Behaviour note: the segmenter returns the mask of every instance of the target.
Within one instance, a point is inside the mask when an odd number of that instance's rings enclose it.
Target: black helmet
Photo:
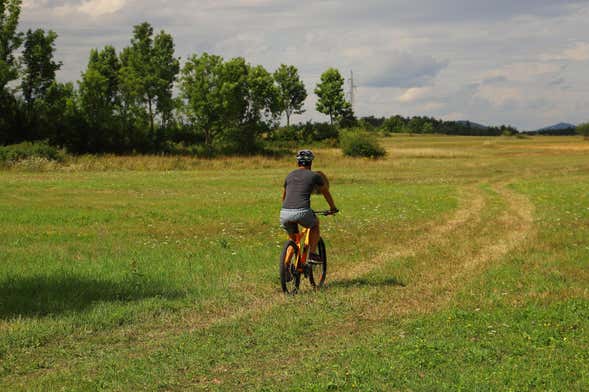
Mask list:
[[[308,150],[302,150],[298,152],[296,157],[298,164],[304,166],[310,166],[315,157],[312,151]]]

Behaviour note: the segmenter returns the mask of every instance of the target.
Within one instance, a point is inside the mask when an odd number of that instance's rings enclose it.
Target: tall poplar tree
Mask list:
[[[134,26],[134,32],[130,47],[124,49],[121,55],[121,80],[124,96],[127,101],[127,106],[132,106],[133,102],[144,105],[149,123],[149,128],[153,135],[155,128],[155,116],[160,114],[162,122],[162,126],[166,125],[173,107],[172,94],[173,86],[179,72],[179,60],[174,57],[174,43],[171,35],[162,30],[155,38],[153,28],[148,22]]]
[[[300,79],[297,68],[292,65],[288,66],[282,63],[279,68],[275,71],[273,76],[278,88],[278,99],[280,111],[285,113],[287,121],[287,126],[290,126],[290,118],[292,114],[300,114],[304,113],[303,105],[307,97],[307,93],[303,81]]]
[[[315,93],[318,97],[316,108],[318,112],[329,115],[331,125],[333,125],[335,119],[344,113],[346,106],[346,102],[343,88],[344,80],[339,71],[333,68],[330,68],[321,75],[321,79],[316,88]]]

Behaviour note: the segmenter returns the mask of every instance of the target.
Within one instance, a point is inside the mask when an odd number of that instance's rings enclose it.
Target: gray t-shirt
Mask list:
[[[291,172],[285,179],[284,186],[286,189],[286,196],[283,203],[282,208],[287,209],[295,209],[310,208],[310,197],[315,185],[320,187],[324,185],[324,181],[321,175],[310,170],[302,169],[298,169]]]

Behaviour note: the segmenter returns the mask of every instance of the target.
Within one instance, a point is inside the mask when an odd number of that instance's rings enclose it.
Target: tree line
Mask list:
[[[134,26],[129,45],[118,52],[113,46],[90,50],[87,66],[76,83],[61,83],[56,81],[56,74],[63,64],[55,59],[57,33],[40,29],[19,32],[18,27],[22,0],[0,0],[0,145],[41,140],[75,153],[115,152],[168,153],[182,151],[203,154],[212,154],[218,151],[241,153],[258,151],[266,141],[308,142],[316,140],[339,139],[338,129],[356,127],[385,133],[437,133],[453,135],[478,135],[493,136],[518,133],[512,126],[485,127],[469,122],[455,122],[420,116],[364,117],[358,120],[344,94],[344,79],[337,69],[329,68],[322,75],[313,92],[317,95],[316,110],[330,118],[328,123],[309,122],[291,125],[292,115],[305,113],[304,105],[308,92],[295,66],[283,64],[271,73],[260,65],[251,64],[241,57],[227,59],[208,53],[188,56],[182,64],[175,54],[174,38],[165,31],[156,32],[148,22]],[[286,119],[286,127],[280,127],[281,119]]]
[[[404,117],[399,115],[395,115],[390,117],[377,117],[371,116],[363,117],[358,121],[358,125],[364,129],[381,131],[385,134],[399,133],[422,134],[439,134],[469,136],[490,136],[513,135],[519,132],[515,127],[509,125],[493,126],[485,126],[467,121],[447,121],[431,117],[423,116]]]
[[[168,152],[180,146],[195,148],[204,153],[211,153],[218,149],[235,152],[252,152],[280,126],[280,119],[284,117],[288,127],[294,114],[303,114],[307,91],[295,66],[283,64],[272,73],[260,65],[251,65],[242,56],[226,60],[219,56],[207,53],[189,56],[181,67],[180,58],[176,57],[173,37],[164,31],[156,32],[148,22],[134,26],[130,44],[118,53],[112,46],[91,50],[87,66],[76,83],[58,83],[55,76],[63,64],[54,58],[57,33],[43,29],[29,30],[25,33],[17,31],[22,0],[0,0],[0,144],[11,144],[26,141],[43,140],[76,153],[116,152]],[[322,76],[314,91],[318,95],[317,110],[329,116],[331,125],[335,125],[342,119],[354,117],[343,91],[344,80],[338,70],[330,68]]]

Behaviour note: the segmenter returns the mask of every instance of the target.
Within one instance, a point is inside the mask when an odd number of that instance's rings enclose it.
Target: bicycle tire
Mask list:
[[[279,272],[281,285],[282,289],[285,294],[294,294],[298,291],[300,284],[300,275],[292,266],[292,261],[296,259],[298,252],[298,248],[296,243],[288,239],[283,246],[279,262]],[[293,249],[293,251],[291,260],[286,260],[285,261],[289,247]]]
[[[308,275],[309,281],[312,287],[317,288],[321,288],[324,284],[326,278],[327,272],[327,258],[326,247],[324,242],[322,238],[320,238],[317,248],[317,252],[323,262],[320,264],[311,264]]]

